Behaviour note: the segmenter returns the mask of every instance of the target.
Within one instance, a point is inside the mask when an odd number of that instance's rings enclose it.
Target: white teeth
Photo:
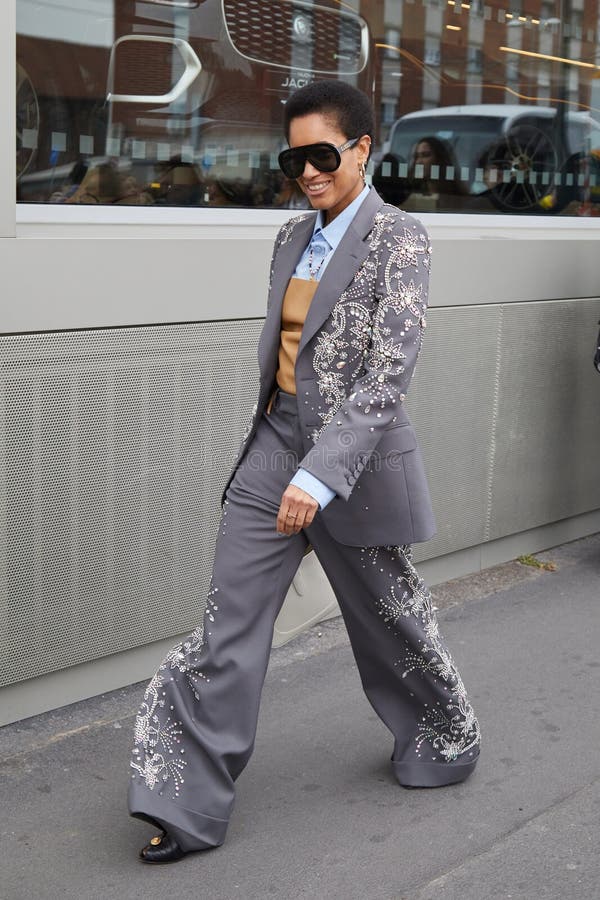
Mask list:
[[[328,182],[324,182],[326,183],[322,183],[313,185],[307,185],[307,189],[310,191],[317,191],[322,189],[327,186]]]

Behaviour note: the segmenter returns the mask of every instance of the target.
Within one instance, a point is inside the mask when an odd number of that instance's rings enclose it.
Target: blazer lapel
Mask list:
[[[372,229],[374,217],[384,203],[375,190],[371,189],[335,251],[320,281],[307,314],[298,348],[298,357],[319,328],[327,319],[340,295],[350,283],[369,254],[370,248],[366,239]]]
[[[310,239],[314,228],[315,214],[309,213],[308,217],[295,226],[292,237],[278,249],[269,296],[269,307],[261,335],[258,351],[258,360],[263,377],[269,378],[278,354],[280,338],[282,305],[289,281]]]

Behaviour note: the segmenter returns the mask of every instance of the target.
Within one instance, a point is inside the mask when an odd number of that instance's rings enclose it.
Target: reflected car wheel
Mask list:
[[[541,130],[533,125],[524,124],[516,126],[500,141],[488,150],[483,160],[484,179],[489,189],[489,197],[496,208],[506,212],[555,212],[558,208],[554,198],[554,177],[558,169],[558,156],[552,140]]]
[[[30,131],[39,134],[40,114],[38,99],[33,83],[22,65],[17,62],[16,73],[16,163],[17,179],[21,177],[29,168],[36,154],[36,147],[23,146],[32,143],[37,143],[37,140],[32,142],[26,139],[26,132]]]

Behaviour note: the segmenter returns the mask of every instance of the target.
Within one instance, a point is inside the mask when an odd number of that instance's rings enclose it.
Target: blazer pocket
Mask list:
[[[402,468],[401,455],[417,449],[417,441],[414,429],[409,423],[402,423],[386,429],[368,461],[366,468],[374,471],[387,470],[392,471]]]

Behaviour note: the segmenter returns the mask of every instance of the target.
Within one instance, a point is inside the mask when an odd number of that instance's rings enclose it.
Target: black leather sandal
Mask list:
[[[181,849],[173,837],[168,834],[168,832],[163,831],[161,835],[154,836],[147,845],[143,847],[139,854],[143,862],[150,863],[167,863],[177,861],[187,854]]]

